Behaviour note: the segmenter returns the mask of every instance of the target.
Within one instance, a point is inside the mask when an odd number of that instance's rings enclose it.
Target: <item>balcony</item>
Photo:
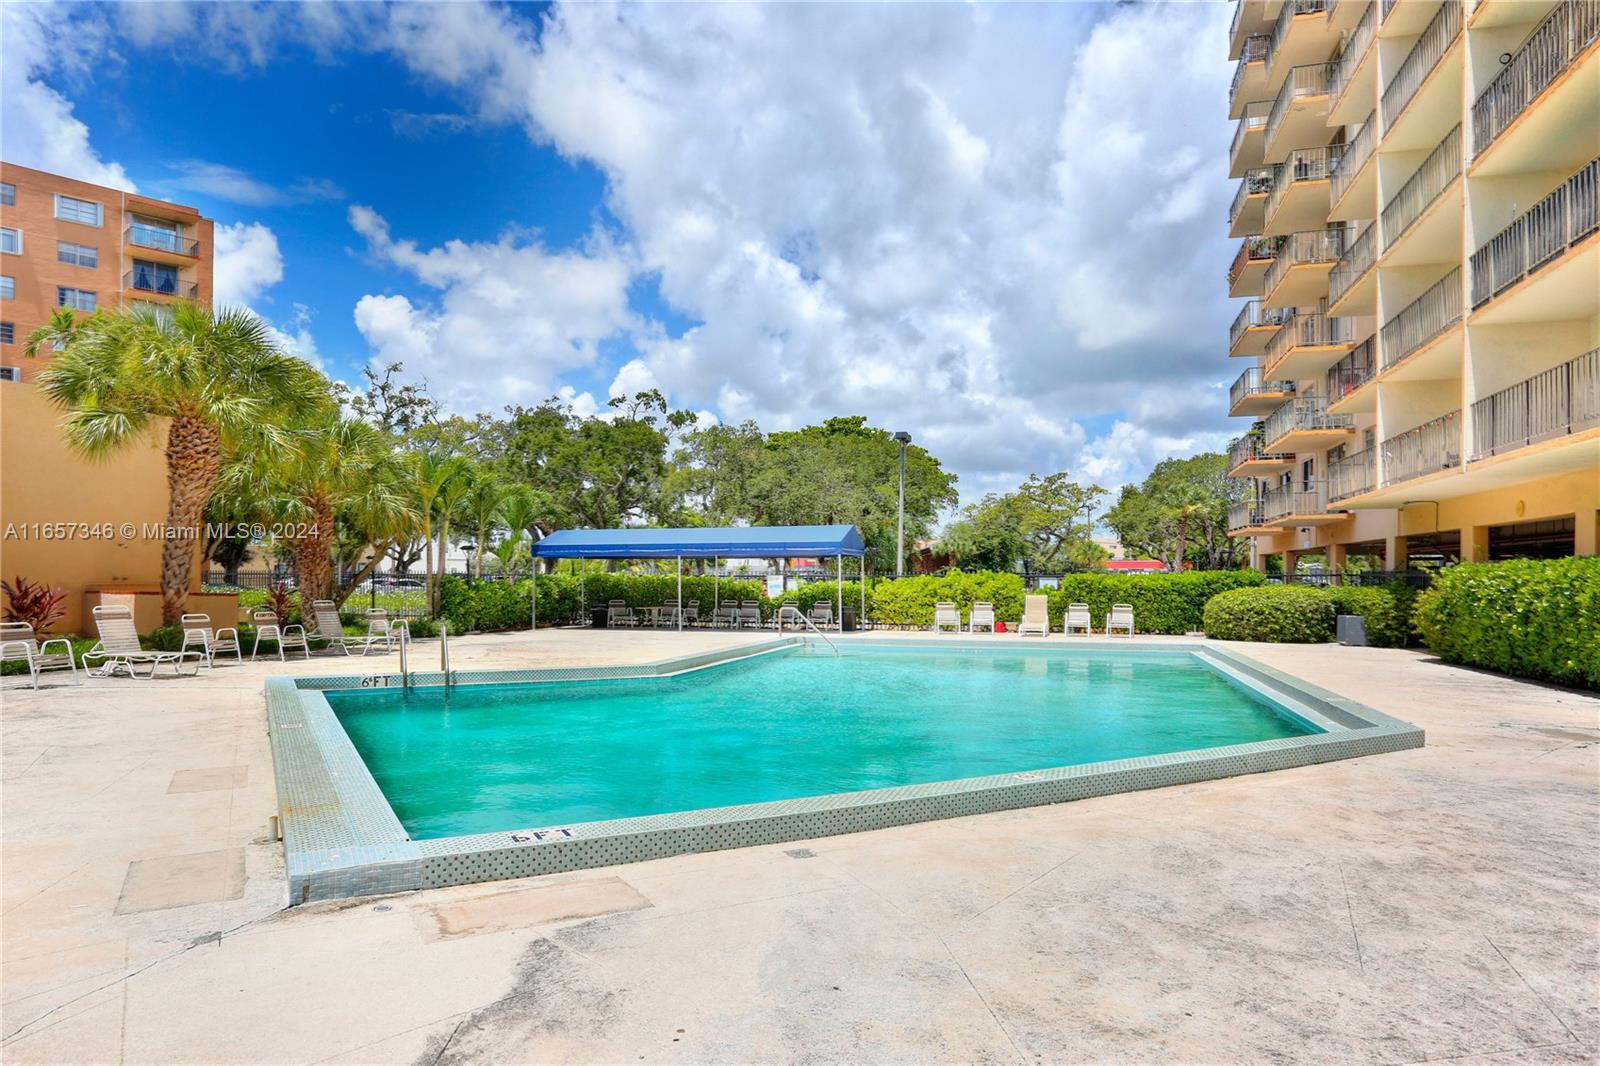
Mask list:
[[[1368,225],[1348,245],[1329,273],[1328,306],[1330,311],[1341,315],[1374,313],[1376,309],[1376,285],[1373,270],[1377,257],[1377,225]]]
[[[1563,142],[1583,152],[1578,158],[1593,154],[1593,134],[1583,134],[1585,116],[1592,127],[1597,88],[1600,84],[1600,64],[1590,50],[1600,36],[1600,4],[1592,0],[1560,0],[1478,97],[1472,106],[1473,158],[1486,164],[1483,173],[1509,171],[1530,160],[1540,163],[1527,169],[1547,169],[1554,155],[1549,149]],[[1509,156],[1500,166],[1491,168],[1485,154],[1516,124],[1516,139],[1525,142],[1517,152],[1511,144],[1500,146],[1495,153]],[[1547,89],[1552,98],[1530,115],[1527,123],[1516,122]],[[1566,79],[1561,76],[1581,62],[1584,72],[1577,79]]]
[[[1292,468],[1295,460],[1293,455],[1266,451],[1262,446],[1262,423],[1257,423],[1250,433],[1233,441],[1230,446],[1227,477],[1253,476],[1266,476]]]
[[[1355,432],[1352,416],[1331,413],[1327,410],[1325,397],[1315,393],[1284,402],[1264,423],[1262,447],[1268,452],[1280,454],[1304,453],[1327,448],[1349,439]]]
[[[1300,65],[1310,63],[1329,54],[1336,39],[1329,33],[1327,21],[1328,0],[1284,0],[1273,28],[1268,55],[1268,91],[1275,91],[1282,84],[1285,72]]]
[[[1230,209],[1230,236],[1239,237],[1262,232],[1269,200],[1274,184],[1276,167],[1262,167],[1248,171],[1240,183]]]
[[[142,266],[136,262],[134,268],[123,275],[123,289],[132,291],[192,300],[198,298],[198,287],[196,283],[185,281],[171,273],[152,270]]]
[[[1357,121],[1377,105],[1376,66],[1377,49],[1373,46],[1377,36],[1378,6],[1370,3],[1346,41],[1344,48],[1337,60],[1330,96],[1329,125],[1348,125]]]
[[[1315,306],[1327,292],[1327,275],[1343,251],[1345,232],[1343,228],[1298,232],[1287,237],[1268,238],[1282,243],[1265,271],[1260,292],[1267,306],[1282,307]]]
[[[1371,391],[1362,392],[1363,388],[1376,377],[1377,363],[1375,352],[1375,338],[1369,337],[1327,371],[1325,393],[1328,399],[1329,410],[1340,413],[1375,409],[1375,398]]]
[[[1330,524],[1347,520],[1350,515],[1343,513],[1327,513],[1328,497],[1325,483],[1313,481],[1272,487],[1267,490],[1262,500],[1262,516],[1268,523],[1283,527]]]
[[[1443,0],[1383,0],[1380,16],[1380,36],[1390,38],[1414,36],[1421,33]]]
[[[1264,131],[1263,156],[1265,163],[1280,163],[1286,158],[1293,145],[1313,143],[1327,138],[1326,120],[1330,90],[1335,64],[1329,62],[1297,66],[1290,71],[1276,97]]]
[[[1259,301],[1253,300],[1243,306],[1230,327],[1229,344],[1229,355],[1255,357],[1263,353],[1270,338],[1294,313],[1288,309],[1264,308]]]
[[[1262,503],[1258,500],[1250,500],[1229,506],[1227,532],[1229,536],[1244,536],[1273,534],[1281,531],[1277,527],[1267,523],[1264,516]]]
[[[1264,132],[1272,105],[1270,100],[1253,101],[1246,105],[1243,116],[1236,127],[1229,154],[1230,164],[1229,177],[1242,178],[1250,170],[1263,165]]]
[[[1263,371],[1268,378],[1300,380],[1321,374],[1354,348],[1354,322],[1350,319],[1331,317],[1317,313],[1296,313],[1269,341],[1265,355]]]
[[[1461,412],[1456,410],[1385,440],[1381,446],[1383,478],[1381,483],[1386,487],[1443,471],[1457,468],[1461,465],[1462,451]]]
[[[1386,151],[1424,148],[1436,142],[1440,133],[1459,120],[1462,71],[1457,44],[1462,37],[1463,12],[1460,0],[1447,0],[1437,10],[1383,91],[1381,105],[1385,131],[1384,140]]]
[[[1461,273],[1459,266],[1425,291],[1384,325],[1381,332],[1382,372],[1396,380],[1439,380],[1459,377],[1462,340],[1460,326],[1462,315]]]
[[[1330,145],[1324,147],[1301,149],[1290,152],[1284,163],[1274,168],[1272,187],[1264,210],[1265,224],[1256,230],[1266,235],[1284,235],[1326,223],[1329,204],[1330,175],[1344,152],[1344,145]]]
[[[166,253],[186,259],[196,259],[199,255],[199,240],[184,237],[180,232],[133,222],[124,229],[124,243],[143,249]]]
[[[1383,209],[1380,220],[1384,243],[1385,266],[1417,265],[1455,260],[1459,257],[1462,238],[1461,128],[1458,123],[1440,142]]]
[[[1270,39],[1268,35],[1262,34],[1248,38],[1238,59],[1230,88],[1229,103],[1229,118],[1242,117],[1244,105],[1253,100],[1257,100],[1267,95],[1267,62]]]
[[[1327,481],[1329,502],[1335,502],[1371,491],[1377,487],[1375,452],[1369,449],[1342,458],[1329,465]]]
[[[1600,290],[1600,250],[1593,248],[1570,255],[1600,229],[1600,157],[1596,157],[1471,255],[1471,302],[1475,312],[1541,270],[1550,281],[1527,285],[1489,311],[1475,314],[1473,322],[1568,319],[1590,317],[1596,313],[1596,292]],[[1536,288],[1546,289],[1544,294],[1531,291]]]
[[[1472,405],[1473,443],[1471,458],[1474,463],[1541,443],[1600,428],[1600,347],[1477,401]]]
[[[1240,54],[1248,38],[1260,34],[1264,34],[1270,37],[1271,23],[1265,17],[1265,3],[1253,3],[1248,0],[1236,0],[1235,6],[1229,33],[1229,57],[1236,57]]]
[[[1253,366],[1246,369],[1230,388],[1229,416],[1247,416],[1258,417],[1270,413],[1295,394],[1295,382],[1285,380],[1263,380],[1262,368]]]
[[[1265,279],[1284,239],[1252,236],[1244,239],[1228,273],[1229,293],[1230,297],[1258,296],[1262,294]]]
[[[1376,113],[1369,112],[1361,127],[1346,145],[1344,152],[1330,175],[1330,221],[1350,221],[1375,218],[1377,212],[1377,166],[1372,163],[1378,139]]]

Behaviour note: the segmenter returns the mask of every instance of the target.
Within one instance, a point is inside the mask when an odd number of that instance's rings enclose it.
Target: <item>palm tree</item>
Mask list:
[[[439,520],[439,554],[437,579],[444,577],[447,564],[451,523],[460,520],[470,521],[466,514],[464,504],[470,492],[474,479],[471,464],[463,456],[458,474],[447,480],[441,485],[435,502]],[[442,582],[436,579],[432,591],[433,597],[429,602],[430,612],[437,614],[440,607]]]
[[[1176,524],[1176,547],[1173,568],[1174,572],[1182,572],[1187,548],[1188,532],[1190,523],[1205,510],[1207,505],[1203,502],[1192,500],[1173,505],[1172,514]]]
[[[428,449],[411,453],[409,478],[414,509],[419,517],[423,539],[423,555],[425,571],[425,595],[431,612],[435,604],[434,585],[433,535],[441,496],[448,485],[461,476],[467,462],[464,457],[450,455],[438,449]]]
[[[474,578],[481,578],[483,560],[487,549],[487,543],[496,527],[504,523],[503,509],[516,492],[514,487],[499,481],[488,473],[474,479],[463,501],[463,512],[475,535]]]
[[[540,520],[549,513],[549,499],[547,495],[524,486],[516,486],[501,508],[501,519],[514,536],[526,533],[529,538],[529,550],[545,532]]]
[[[24,351],[32,358],[42,345],[61,346],[61,353],[38,375],[40,390],[67,414],[62,426],[70,447],[89,459],[103,459],[165,429],[169,534],[163,542],[160,582],[165,622],[176,622],[184,611],[205,506],[225,459],[247,435],[260,447],[277,451],[288,442],[283,428],[296,409],[322,400],[327,390],[321,375],[303,361],[277,350],[264,322],[245,308],[217,310],[186,301],[158,308],[143,303],[124,310],[99,312],[80,321],[65,308],[29,337]]]

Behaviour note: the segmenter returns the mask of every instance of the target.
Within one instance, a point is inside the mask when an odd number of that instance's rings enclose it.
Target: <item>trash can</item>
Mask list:
[[[607,628],[609,615],[609,609],[605,606],[598,606],[591,609],[591,619],[593,628]]]
[[[1336,619],[1336,638],[1341,645],[1367,647],[1364,616],[1354,615],[1339,615]]]
[[[844,606],[841,612],[841,631],[846,632],[852,632],[856,630],[856,619],[855,608],[851,606]]]

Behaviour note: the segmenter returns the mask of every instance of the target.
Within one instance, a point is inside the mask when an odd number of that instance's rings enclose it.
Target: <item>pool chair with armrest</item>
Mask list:
[[[820,629],[831,627],[833,623],[833,604],[825,600],[818,600],[811,606],[808,616],[811,624]]]
[[[373,634],[370,629],[366,634],[350,635],[345,630],[337,607],[332,600],[316,600],[312,602],[316,635],[329,642],[330,647],[339,646],[347,656],[352,646],[362,647],[364,657],[376,643],[387,647],[388,637],[383,633]]]
[[[700,601],[697,599],[691,599],[686,605],[683,610],[683,623],[685,627],[698,626],[701,621],[699,614]]]
[[[781,631],[787,626],[792,626],[796,628],[804,628],[804,621],[796,600],[787,600],[782,602],[776,614],[777,628]]]
[[[711,618],[712,628],[737,628],[739,624],[739,608],[735,602],[718,603],[714,608]]]
[[[1023,615],[1017,630],[1018,634],[1023,636],[1030,635],[1047,636],[1049,632],[1048,607],[1048,596],[1041,594],[1025,595]]]
[[[639,621],[632,608],[623,599],[613,599],[608,602],[607,615],[607,625],[612,627],[629,626],[637,626]]]
[[[1135,632],[1134,613],[1133,606],[1126,604],[1114,604],[1106,618],[1105,632],[1108,637],[1118,630],[1122,630],[1128,638],[1132,638]]]
[[[747,600],[741,602],[739,610],[739,624],[741,628],[763,628],[763,622],[760,612],[759,601]]]
[[[39,676],[42,672],[65,669],[69,671],[75,684],[81,685],[74,658],[71,641],[64,637],[47,638],[43,641],[38,640],[32,625],[24,621],[0,623],[0,661],[24,661],[34,689],[39,688]]]
[[[978,601],[973,604],[969,613],[968,632],[975,633],[981,628],[993,633],[996,621],[992,602]]]
[[[264,640],[276,642],[280,661],[286,661],[286,651],[296,649],[300,650],[306,659],[310,659],[309,644],[304,626],[299,624],[282,624],[277,614],[272,609],[262,608],[251,612],[252,621],[256,629],[256,634],[252,649],[252,661],[256,660],[260,645]]]
[[[391,650],[404,622],[389,619],[387,609],[381,608],[369,608],[367,612],[367,633],[369,640],[369,646],[381,642],[386,650]]]
[[[181,616],[180,624],[183,630],[182,651],[197,649],[207,668],[214,668],[216,656],[220,653],[233,652],[237,663],[242,665],[242,651],[236,627],[215,628],[209,615],[202,613],[186,613]]]
[[[959,612],[955,603],[951,602],[939,602],[935,604],[932,630],[937,633],[950,629],[957,633],[961,632],[962,626]]]
[[[1086,635],[1092,635],[1094,631],[1089,605],[1082,603],[1071,603],[1064,614],[1063,628],[1064,634],[1071,635],[1076,631],[1080,631]]]
[[[192,651],[148,651],[141,648],[131,609],[120,605],[102,605],[94,608],[92,613],[100,641],[81,657],[86,668],[90,659],[98,660],[102,665],[90,675],[109,678],[124,669],[131,678],[152,679],[160,665],[171,665],[175,676],[182,674],[182,666],[191,655],[196,659],[194,673],[198,673],[201,655]],[[142,675],[138,674],[138,666],[149,666],[149,673]]]

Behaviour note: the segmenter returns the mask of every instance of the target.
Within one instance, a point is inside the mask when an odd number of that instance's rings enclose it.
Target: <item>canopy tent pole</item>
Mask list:
[[[860,616],[857,622],[858,628],[864,631],[866,622],[865,599],[866,587],[865,554],[858,558],[858,573],[860,588]]]
[[[538,563],[535,559],[532,569],[531,584],[530,630],[536,630],[537,620],[537,589]]]
[[[680,554],[677,558],[677,607],[676,611],[677,619],[677,628],[680,633],[683,628],[683,613],[682,558]]]
[[[586,597],[586,565],[579,569],[578,560],[574,558],[573,563],[574,567],[578,572],[580,579],[580,619],[584,618],[589,616]]]
[[[713,617],[720,604],[720,568],[717,564],[717,560],[713,558],[714,578],[714,594]]]
[[[842,564],[843,556],[842,553],[836,556],[837,600],[837,608],[836,617],[842,633],[842,589],[843,585],[842,576]]]

